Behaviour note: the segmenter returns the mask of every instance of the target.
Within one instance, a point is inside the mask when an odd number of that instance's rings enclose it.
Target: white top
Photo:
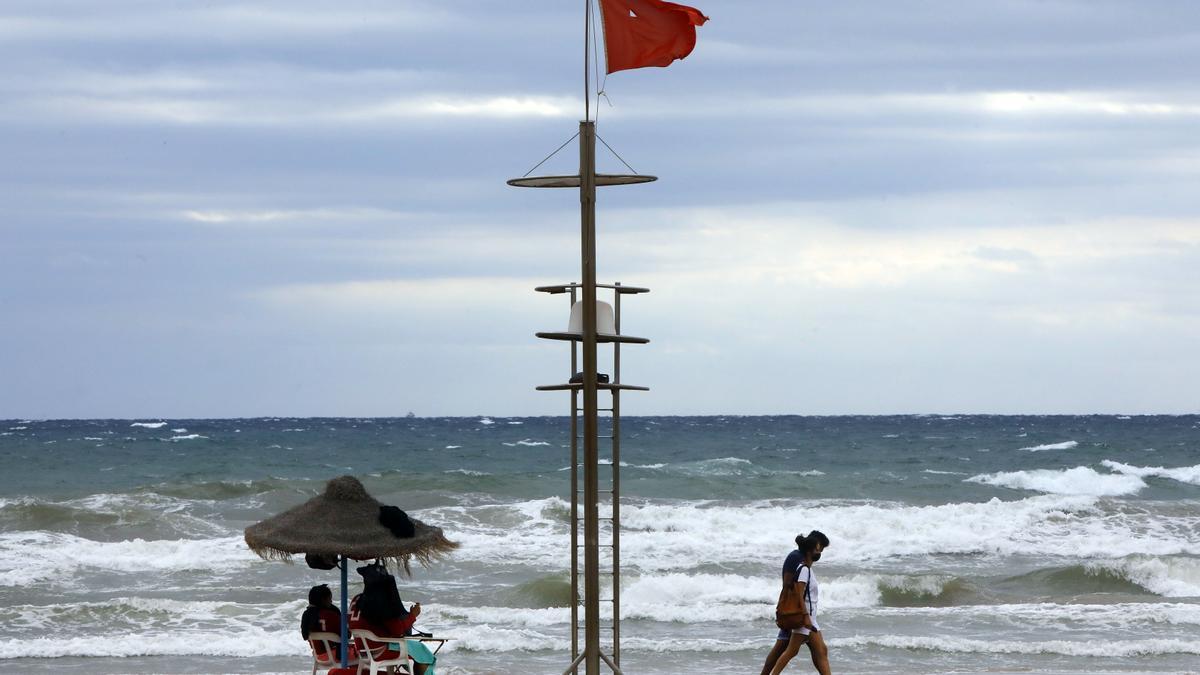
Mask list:
[[[817,612],[817,608],[819,597],[819,589],[818,582],[810,567],[801,563],[796,572],[796,583],[803,583],[807,584],[807,588],[805,592],[806,602],[809,614],[815,616]]]

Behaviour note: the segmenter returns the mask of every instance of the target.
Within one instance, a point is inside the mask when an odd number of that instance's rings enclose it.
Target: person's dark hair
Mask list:
[[[332,590],[325,584],[321,584],[310,588],[308,595],[308,600],[310,605],[319,606],[323,606],[327,600],[332,601]]]
[[[370,624],[383,624],[390,620],[407,614],[397,589],[395,577],[388,574],[376,578],[365,586],[364,590],[358,602],[358,607],[362,615]]]
[[[322,607],[332,600],[332,592],[326,584],[310,587],[308,595],[309,606],[301,616],[301,631],[303,638],[307,640],[311,633],[321,631],[320,618],[320,612]]]
[[[805,540],[805,535],[801,534],[797,534],[795,538],[795,542],[798,547],[802,547]]]
[[[820,531],[813,530],[806,537],[797,537],[797,544],[802,551],[806,554],[811,553],[819,543],[822,547],[828,547],[830,544],[828,537]]]

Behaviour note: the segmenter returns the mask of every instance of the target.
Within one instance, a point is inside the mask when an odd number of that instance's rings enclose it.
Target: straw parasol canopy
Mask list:
[[[457,548],[458,544],[447,539],[440,528],[411,518],[415,530],[412,537],[400,538],[380,522],[382,504],[371,496],[358,479],[347,475],[330,480],[323,493],[298,506],[246,528],[245,541],[252,550],[265,559],[287,559],[296,554],[312,554],[330,557],[343,556],[357,560],[378,559],[391,559],[401,564],[406,574],[411,575],[410,562],[413,557],[425,567]]]

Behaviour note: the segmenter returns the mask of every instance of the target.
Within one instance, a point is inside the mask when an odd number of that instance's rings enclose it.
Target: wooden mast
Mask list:
[[[585,627],[584,662],[587,675],[600,674],[599,585],[598,442],[596,313],[595,154],[595,123],[586,119],[580,123],[580,186],[583,307],[582,363],[583,367],[584,449],[584,619]]]
[[[584,476],[584,663],[586,675],[600,675],[599,561],[598,464],[598,417],[596,323],[595,142],[595,124],[590,119],[589,65],[591,22],[591,0],[585,0],[584,74],[585,102],[585,118],[580,124],[579,139],[580,159],[581,255],[581,281],[583,288],[583,333],[582,337]]]

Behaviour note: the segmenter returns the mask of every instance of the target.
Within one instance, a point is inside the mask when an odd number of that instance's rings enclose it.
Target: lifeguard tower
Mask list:
[[[581,121],[579,132],[580,161],[578,175],[527,177],[509,180],[509,186],[537,188],[579,188],[581,212],[581,281],[535,288],[539,292],[567,296],[571,312],[566,331],[536,332],[538,338],[567,342],[570,346],[568,378],[562,383],[537,386],[538,391],[570,391],[571,569],[572,601],[571,612],[572,660],[564,674],[577,672],[581,663],[589,675],[600,673],[600,661],[620,675],[620,397],[622,391],[648,391],[647,387],[622,383],[620,357],[622,344],[646,344],[650,340],[622,333],[621,310],[623,297],[649,292],[648,288],[596,283],[596,247],[595,204],[597,187],[627,185],[654,181],[657,177],[637,174],[597,174],[595,168],[595,121]],[[597,372],[598,344],[612,347],[612,372],[610,377]],[[597,300],[598,288],[611,295],[611,302]],[[612,614],[601,617],[601,605],[610,605]],[[606,407],[600,407],[600,392],[607,392]],[[581,623],[580,598],[584,612]]]
[[[578,188],[580,201],[581,276],[579,282],[537,287],[536,291],[568,297],[571,313],[566,331],[537,332],[539,338],[568,342],[571,350],[567,382],[538,386],[539,391],[570,391],[571,475],[571,578],[573,595],[571,611],[572,661],[563,674],[577,673],[582,664],[586,675],[599,675],[601,662],[620,675],[620,429],[621,391],[644,391],[648,388],[621,382],[621,344],[646,344],[649,339],[623,334],[621,317],[622,297],[644,293],[649,289],[613,283],[596,284],[596,188],[654,182],[657,177],[638,174],[596,132],[596,123],[590,113],[590,75],[596,75],[597,108],[605,86],[599,79],[599,56],[594,53],[596,23],[593,19],[593,0],[585,0],[584,25],[584,117],[579,132],[520,178],[507,181],[511,186],[534,188]],[[708,20],[698,9],[660,0],[597,0],[604,24],[606,73],[653,66],[662,67],[687,56],[695,45],[695,28]],[[532,172],[577,137],[579,144],[578,174],[529,177]],[[597,139],[631,171],[627,174],[596,174],[596,144]],[[598,344],[612,347],[611,377],[597,372]],[[612,608],[608,622],[602,624],[601,605]],[[611,295],[612,303],[597,300],[598,288]],[[608,597],[602,597],[602,579],[609,579]],[[600,391],[606,392],[608,407],[600,407]],[[601,642],[602,631],[610,632],[606,643]]]

